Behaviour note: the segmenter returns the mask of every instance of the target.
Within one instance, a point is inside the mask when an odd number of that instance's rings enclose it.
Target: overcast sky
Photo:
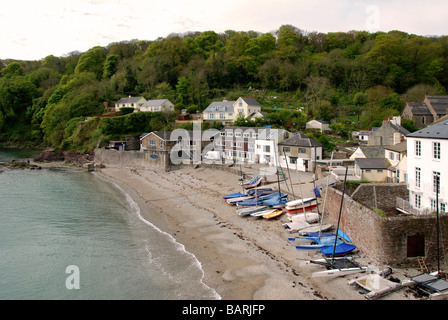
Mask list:
[[[244,31],[255,30],[263,33],[277,30],[281,25],[289,24],[306,31],[331,32],[356,30],[381,31],[399,30],[420,35],[448,35],[448,1],[444,0],[295,0],[100,0],[0,0],[0,59],[39,60],[49,55],[62,56],[73,51],[84,52],[96,45],[105,46],[113,42],[136,39],[143,40],[154,40],[160,37],[165,37],[171,33],[183,33],[189,31],[203,31],[212,30],[218,33],[228,30]]]

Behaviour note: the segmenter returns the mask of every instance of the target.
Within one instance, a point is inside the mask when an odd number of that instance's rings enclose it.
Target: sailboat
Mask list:
[[[337,228],[337,232],[331,237],[335,240],[329,246],[325,246],[319,249],[324,255],[332,257],[302,262],[302,265],[314,264],[318,264],[326,267],[327,270],[313,273],[311,277],[327,277],[342,276],[354,273],[365,272],[368,267],[361,267],[352,259],[344,255],[353,251],[356,247],[355,245],[345,242],[340,239],[339,226],[341,217],[343,200],[344,198],[348,167],[346,167],[344,185],[342,193],[340,209]],[[319,231],[319,236],[322,237],[321,231]],[[333,250],[330,250],[331,246]],[[337,241],[338,238],[340,242]]]

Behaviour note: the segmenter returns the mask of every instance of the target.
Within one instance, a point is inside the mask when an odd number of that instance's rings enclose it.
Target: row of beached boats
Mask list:
[[[348,285],[360,287],[366,299],[377,299],[397,290],[407,287],[418,286],[427,292],[430,299],[448,299],[448,282],[438,276],[439,272],[429,273],[424,273],[400,282],[392,278],[386,278],[392,273],[392,269],[388,267],[381,271],[376,265],[360,265],[351,255],[357,248],[348,235],[340,229],[340,224],[342,209],[342,202],[344,198],[346,178],[345,177],[341,200],[341,204],[336,232],[327,232],[335,226],[331,224],[324,224],[325,200],[323,205],[324,211],[320,214],[317,198],[318,194],[315,190],[316,197],[309,198],[289,199],[288,194],[282,193],[279,186],[278,190],[260,187],[262,179],[257,176],[246,184],[241,183],[245,192],[239,192],[223,196],[229,205],[236,205],[236,214],[243,217],[248,216],[256,218],[272,219],[285,214],[289,222],[282,224],[293,236],[288,237],[288,241],[293,244],[297,250],[313,250],[320,251],[323,257],[319,259],[306,260],[302,262],[302,266],[311,265],[320,265],[325,269],[312,273],[312,277],[340,277],[360,273],[366,274],[349,281]]]

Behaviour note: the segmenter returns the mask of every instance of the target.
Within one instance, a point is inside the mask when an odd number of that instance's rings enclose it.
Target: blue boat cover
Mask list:
[[[355,249],[356,249],[356,246],[352,244],[345,243],[341,243],[336,245],[336,249],[335,250],[334,255],[337,256],[343,255],[349,253]],[[326,256],[332,256],[333,254],[334,247],[333,245],[331,246],[325,246],[320,249],[321,253],[325,255]]]

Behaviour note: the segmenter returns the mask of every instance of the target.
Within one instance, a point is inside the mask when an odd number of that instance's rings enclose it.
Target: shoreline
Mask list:
[[[181,167],[168,172],[159,170],[108,167],[94,170],[98,175],[120,186],[139,205],[142,217],[161,230],[171,236],[199,261],[204,273],[203,283],[217,292],[223,300],[366,300],[355,287],[348,286],[348,280],[363,275],[356,274],[349,277],[329,278],[311,278],[311,272],[323,270],[317,266],[301,266],[300,261],[321,258],[320,252],[299,251],[287,240],[289,233],[282,225],[287,220],[285,215],[273,220],[258,219],[236,216],[234,206],[229,206],[221,196],[242,190],[237,183],[237,175],[230,172],[205,168]],[[382,299],[393,300],[408,300],[413,298],[401,290],[390,294]],[[312,191],[312,183],[304,172],[300,174],[309,180],[301,183],[304,197],[310,196]],[[360,253],[356,255],[358,262],[369,264],[369,259]],[[277,190],[277,182],[267,186]],[[281,191],[287,190],[284,183]]]

